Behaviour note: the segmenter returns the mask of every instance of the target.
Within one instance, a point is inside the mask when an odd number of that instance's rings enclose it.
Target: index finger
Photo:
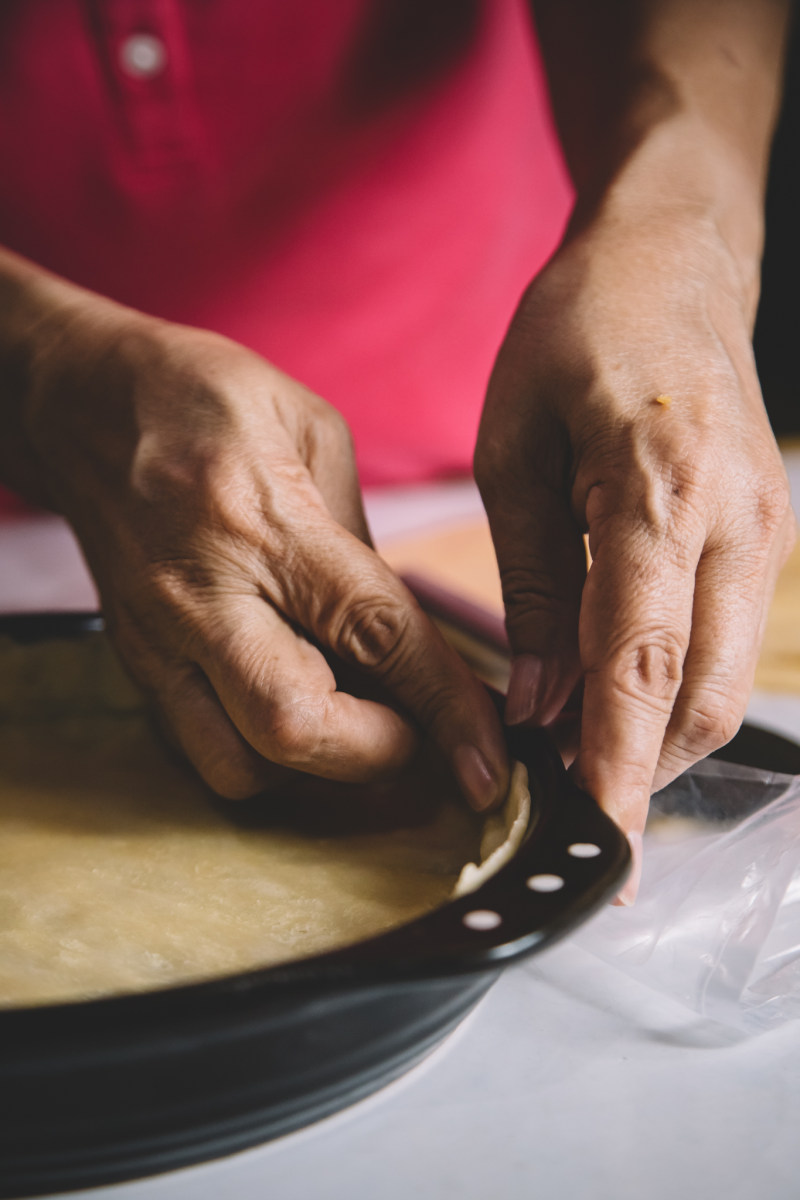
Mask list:
[[[225,712],[248,745],[269,762],[333,780],[365,783],[402,768],[416,749],[418,737],[406,719],[389,707],[339,691],[333,674],[322,654],[258,596],[247,596],[216,608],[197,647],[197,662],[209,680]]]
[[[389,695],[431,735],[450,764],[468,800],[477,810],[489,808],[504,796],[508,782],[507,754],[499,718],[483,686],[447,643],[408,590],[374,551],[323,515],[312,527],[298,531],[293,569],[286,578],[272,581],[279,610],[339,657],[379,680]]]

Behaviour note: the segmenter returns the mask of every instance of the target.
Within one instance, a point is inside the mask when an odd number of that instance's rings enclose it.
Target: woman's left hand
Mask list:
[[[644,828],[650,793],[732,737],[744,716],[773,585],[793,542],[794,522],[785,472],[763,406],[750,343],[755,291],[712,223],[684,213],[643,213],[640,221],[604,213],[570,238],[523,298],[501,350],[491,381],[476,452],[476,475],[489,515],[501,576],[514,661],[506,720],[550,723],[582,679],[582,731],[576,769],[583,784],[634,840]],[[587,576],[583,534],[587,532],[592,564]]]

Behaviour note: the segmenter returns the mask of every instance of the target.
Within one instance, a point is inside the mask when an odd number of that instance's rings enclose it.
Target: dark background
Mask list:
[[[762,273],[762,291],[754,338],[756,360],[769,416],[777,435],[800,434],[800,12],[796,11],[789,52],[783,105],[772,153],[766,207],[766,239]]]

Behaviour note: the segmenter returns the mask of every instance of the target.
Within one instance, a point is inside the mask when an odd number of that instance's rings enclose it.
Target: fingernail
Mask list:
[[[497,783],[483,755],[474,745],[461,745],[454,751],[453,764],[458,781],[472,808],[479,812],[485,811],[497,801]]]
[[[504,720],[507,725],[522,724],[533,716],[539,704],[543,679],[543,661],[538,655],[524,654],[513,659],[504,713]]]
[[[628,879],[616,898],[615,903],[621,906],[633,906],[637,896],[641,880],[643,853],[643,839],[641,833],[634,832],[628,835],[632,858],[631,869]]]

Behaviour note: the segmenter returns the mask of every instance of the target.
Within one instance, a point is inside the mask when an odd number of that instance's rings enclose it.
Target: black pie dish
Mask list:
[[[546,734],[527,731],[510,735],[510,752],[529,767],[533,811],[525,841],[514,858],[478,890],[384,935],[332,952],[278,966],[179,987],[76,1003],[0,1010],[0,1197],[18,1197],[98,1185],[160,1172],[230,1153],[313,1122],[363,1097],[410,1069],[447,1035],[487,991],[504,965],[545,947],[580,924],[617,893],[629,867],[628,841],[594,801],[572,783]],[[96,613],[0,617],[0,634],[21,642],[90,635],[103,625]]]

